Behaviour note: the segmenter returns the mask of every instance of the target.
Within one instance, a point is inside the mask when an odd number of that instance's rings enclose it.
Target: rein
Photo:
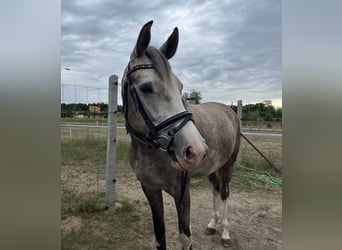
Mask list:
[[[178,201],[180,205],[181,210],[185,209],[184,208],[184,205],[182,201],[183,201],[184,196],[188,180],[188,171],[184,170],[183,172],[182,170],[181,179],[181,193],[179,199],[179,201]]]
[[[155,126],[154,124],[145,110],[143,105],[138,94],[135,86],[131,78],[131,74],[137,70],[148,69],[155,69],[155,66],[152,64],[143,64],[137,65],[131,68],[128,63],[128,69],[126,74],[126,78],[124,88],[124,95],[126,99],[124,102],[124,109],[126,124],[126,129],[129,134],[143,144],[153,148],[158,148],[168,153],[172,160],[177,161],[172,145],[176,134],[188,121],[193,121],[192,117],[192,113],[186,110],[176,114],[170,117]],[[149,130],[149,133],[146,137],[137,132],[132,128],[128,122],[128,114],[127,107],[128,92],[130,92],[132,98],[135,105],[136,109],[141,115],[145,123]],[[181,120],[179,125],[173,128],[170,127]],[[168,133],[160,133],[165,130]]]

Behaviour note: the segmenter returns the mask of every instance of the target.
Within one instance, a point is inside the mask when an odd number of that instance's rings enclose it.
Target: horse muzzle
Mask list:
[[[202,162],[206,156],[208,152],[208,146],[203,138],[196,129],[194,134],[188,133],[190,131],[184,131],[183,133],[177,134],[174,140],[173,144],[175,157],[176,161],[171,164],[177,169],[184,170],[189,170],[198,167]],[[192,123],[189,127],[191,128]]]

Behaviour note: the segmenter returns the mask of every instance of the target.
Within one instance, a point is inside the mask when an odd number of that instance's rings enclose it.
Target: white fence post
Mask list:
[[[109,77],[108,102],[108,124],[107,147],[107,153],[106,176],[106,187],[105,204],[106,208],[114,207],[115,201],[115,181],[116,183],[115,175],[116,153],[116,134],[117,112],[117,97],[118,79],[118,75],[113,75]]]
[[[242,100],[238,100],[237,105],[237,115],[239,120],[240,126],[240,130],[242,130]],[[242,151],[242,143],[240,143],[240,147],[239,152],[237,158],[237,162],[241,163]]]

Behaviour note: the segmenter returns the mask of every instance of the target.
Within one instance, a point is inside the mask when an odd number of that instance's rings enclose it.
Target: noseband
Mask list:
[[[172,160],[177,161],[175,153],[172,146],[176,133],[189,121],[193,121],[192,117],[192,113],[188,111],[184,111],[176,114],[170,117],[155,126],[154,124],[145,110],[143,105],[140,99],[133,82],[131,79],[131,74],[137,70],[150,69],[155,69],[155,66],[152,64],[141,64],[130,68],[130,64],[128,64],[128,70],[127,68],[126,78],[124,86],[124,104],[123,112],[125,113],[126,129],[129,134],[140,142],[153,148],[158,148],[163,151],[167,151],[170,156]],[[127,99],[128,101],[128,90],[129,90],[137,111],[140,113],[145,123],[149,130],[149,134],[147,136],[143,136],[137,132],[129,125],[128,120]],[[181,122],[176,126],[172,126],[179,122]],[[164,131],[166,133],[160,133]]]

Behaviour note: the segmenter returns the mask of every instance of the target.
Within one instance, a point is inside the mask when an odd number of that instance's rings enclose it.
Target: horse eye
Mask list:
[[[149,94],[153,93],[152,83],[151,82],[147,82],[147,83],[140,84],[142,85],[139,87],[141,91],[145,94]]]

